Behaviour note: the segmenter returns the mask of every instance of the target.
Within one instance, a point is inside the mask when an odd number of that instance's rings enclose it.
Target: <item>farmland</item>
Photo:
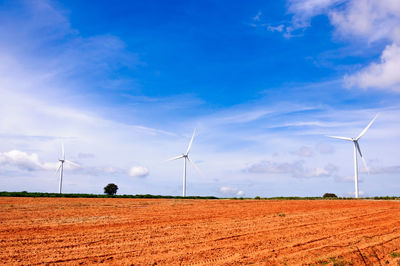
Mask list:
[[[167,265],[268,264],[313,264],[317,265],[328,264],[344,265],[351,264],[381,264],[400,265],[400,201],[348,200],[226,200],[160,199],[82,198],[23,198],[1,197],[0,202],[0,264],[39,264],[43,263],[86,264],[105,262],[110,264]]]

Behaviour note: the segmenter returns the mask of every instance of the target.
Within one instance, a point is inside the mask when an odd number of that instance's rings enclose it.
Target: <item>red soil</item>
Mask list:
[[[331,264],[377,265],[381,264],[400,265],[400,258],[394,257],[391,252],[400,252],[400,202],[355,200],[341,201],[318,200],[312,201],[227,200],[103,199],[31,198],[0,198],[0,264],[90,264],[104,262],[108,264],[163,265],[236,265],[247,264],[268,265]]]

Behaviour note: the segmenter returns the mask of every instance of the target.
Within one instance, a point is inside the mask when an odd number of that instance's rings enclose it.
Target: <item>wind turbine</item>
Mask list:
[[[56,171],[56,175],[59,171],[60,173],[59,190],[60,195],[62,192],[62,187],[63,173],[64,163],[66,162],[72,165],[79,167],[79,165],[75,163],[65,159],[64,143],[63,145],[62,143],[62,157],[63,158],[59,159],[59,163],[60,162],[58,167]]]
[[[352,141],[354,145],[354,169],[355,177],[354,175],[355,181],[355,197],[357,198],[359,197],[358,178],[358,171],[357,152],[357,150],[362,160],[367,171],[369,172],[369,170],[365,159],[361,151],[358,141],[367,131],[376,119],[378,115],[376,115],[363,131],[355,138],[344,137],[334,136],[328,136],[328,137],[345,140],[350,141]]]
[[[176,160],[179,159],[183,158],[184,159],[183,178],[183,190],[182,194],[184,198],[186,195],[186,171],[187,165],[186,167],[187,161],[186,163],[187,159],[199,173],[200,172],[199,168],[195,165],[193,161],[189,158],[189,154],[194,138],[196,130],[196,128],[194,131],[191,139],[187,150],[186,153],[185,153],[181,155],[167,160],[168,161]]]

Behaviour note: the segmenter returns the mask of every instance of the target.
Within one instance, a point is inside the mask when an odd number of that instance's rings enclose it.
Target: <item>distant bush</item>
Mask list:
[[[392,200],[399,199],[399,197],[389,196],[380,196],[378,197],[379,196],[375,197],[372,199],[379,200]]]
[[[322,198],[320,197],[302,197],[294,196],[291,196],[287,197],[277,197],[265,198],[263,199],[276,200],[319,200]]]
[[[260,200],[260,198],[261,197],[257,196],[253,199]]]
[[[213,196],[188,196],[184,197],[180,196],[160,195],[143,194],[131,195],[118,195],[96,194],[87,194],[83,193],[77,194],[61,194],[57,193],[35,192],[29,192],[25,191],[19,192],[14,192],[0,191],[0,197],[45,197],[78,198],[150,198],[157,199],[155,198],[168,199],[224,199],[243,200],[247,200],[252,198],[236,198],[220,198]],[[261,198],[264,200],[321,200],[321,197],[295,197],[281,197]],[[364,199],[379,200],[400,200],[400,197],[396,196],[386,196],[384,197],[369,197]],[[354,200],[354,198],[329,198],[331,199]]]
[[[337,196],[335,194],[331,193],[325,193],[323,196],[323,198],[337,198]]]
[[[181,196],[175,196],[153,195],[148,194],[142,195],[118,195],[96,194],[63,194],[55,193],[33,192],[25,192],[27,191],[19,192],[14,192],[0,191],[0,197],[44,197],[77,198],[152,198],[175,199],[182,199],[184,198]],[[219,199],[214,196],[188,196],[183,199],[186,199]]]

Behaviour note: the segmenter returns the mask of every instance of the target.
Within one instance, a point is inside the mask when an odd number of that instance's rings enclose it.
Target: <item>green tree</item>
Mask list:
[[[108,185],[104,187],[104,193],[110,195],[115,195],[117,193],[118,187],[118,186],[112,183],[108,184]]]
[[[335,194],[331,193],[325,193],[323,196],[323,198],[337,198],[337,196]]]

